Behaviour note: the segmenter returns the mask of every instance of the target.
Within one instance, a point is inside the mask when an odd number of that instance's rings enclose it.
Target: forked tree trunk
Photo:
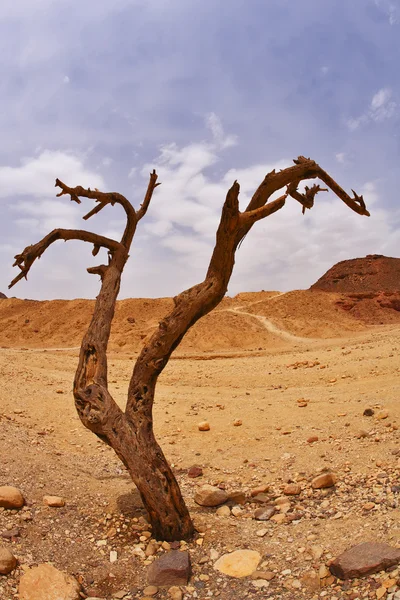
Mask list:
[[[194,323],[218,305],[224,297],[234,265],[236,249],[255,222],[281,209],[289,196],[298,201],[304,210],[313,206],[315,196],[321,187],[314,185],[302,194],[296,190],[300,181],[318,177],[357,214],[369,216],[362,197],[355,194],[353,199],[323,170],[312,160],[300,156],[293,166],[276,173],[269,173],[256,191],[244,212],[239,211],[239,186],[236,181],[227,194],[216,236],[216,242],[205,280],[174,298],[174,308],[160,323],[158,328],[141,352],[136,362],[129,386],[127,403],[125,412],[120,409],[108,391],[107,376],[107,346],[122,274],[138,222],[146,214],[157,180],[155,171],[151,174],[147,192],[138,212],[125,197],[116,193],[104,193],[80,187],[70,188],[57,179],[55,184],[62,189],[58,196],[68,194],[73,201],[80,203],[80,197],[92,198],[99,204],[83,218],[88,219],[109,204],[120,204],[126,212],[127,224],[120,242],[87,231],[56,229],[35,245],[27,247],[16,259],[14,265],[21,269],[20,274],[11,282],[10,287],[27,275],[33,263],[54,241],[77,239],[93,244],[93,256],[102,247],[108,249],[108,264],[88,269],[89,273],[98,274],[102,282],[91,322],[82,342],[74,384],[75,405],[82,423],[113,449],[126,467],[139,491],[148,515],[154,538],[168,541],[190,538],[195,530],[176,480],[160,447],[154,437],[152,412],[156,383],[171,354]],[[286,193],[276,200],[267,203],[271,195],[286,185]]]

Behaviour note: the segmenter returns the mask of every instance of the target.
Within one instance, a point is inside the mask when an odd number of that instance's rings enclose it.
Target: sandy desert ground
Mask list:
[[[194,571],[188,587],[182,589],[185,599],[300,598],[378,598],[385,584],[391,594],[400,584],[399,570],[345,582],[332,578],[326,570],[330,560],[355,543],[377,540],[400,546],[400,407],[400,323],[395,321],[380,325],[369,325],[337,307],[335,294],[305,292],[242,294],[225,302],[191,331],[166,368],[159,381],[155,410],[155,431],[163,449],[173,467],[199,531],[188,545]],[[90,301],[45,303],[11,300],[1,300],[0,365],[0,484],[19,486],[28,502],[23,511],[0,510],[0,532],[6,535],[2,541],[17,557],[20,565],[10,576],[0,578],[0,599],[17,599],[18,579],[29,566],[48,561],[78,578],[85,596],[133,599],[145,597],[147,557],[142,557],[148,528],[138,494],[117,457],[82,426],[75,412],[71,390],[80,336],[90,315]],[[110,390],[122,407],[136,353],[172,301],[120,301],[110,347]],[[223,517],[213,508],[202,508],[192,500],[197,487],[207,482],[248,495],[253,488],[266,484],[271,503],[281,496],[288,481],[300,483],[301,494],[290,498],[283,522],[254,520],[255,503],[248,501]],[[232,550],[249,548],[261,552],[260,579],[235,579],[213,570],[216,557]],[[310,480],[325,470],[333,470],[339,478],[335,488],[312,490]],[[67,505],[57,509],[42,506],[43,494],[64,496]],[[186,471],[195,464],[203,468],[202,477],[190,479]],[[211,431],[199,432],[198,422],[208,420]],[[169,598],[167,589],[159,589],[156,598]],[[117,551],[117,560],[111,564],[109,551]],[[363,416],[366,408],[373,409],[373,416]],[[19,534],[8,538],[7,533],[17,530]],[[158,556],[168,550],[160,546]]]

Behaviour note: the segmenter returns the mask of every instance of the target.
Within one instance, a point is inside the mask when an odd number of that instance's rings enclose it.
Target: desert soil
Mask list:
[[[400,323],[370,326],[337,308],[335,296],[321,292],[261,293],[226,299],[221,307],[196,326],[170,361],[159,381],[155,409],[155,432],[175,472],[199,531],[188,545],[194,572],[183,598],[234,600],[244,598],[377,598],[386,580],[396,589],[400,576],[398,570],[348,582],[333,579],[323,570],[332,558],[356,543],[377,540],[400,546],[400,443],[399,378]],[[80,335],[89,317],[91,304],[86,301],[39,303],[10,299],[1,301],[0,364],[0,484],[20,487],[28,503],[21,511],[0,510],[0,534],[18,530],[13,537],[0,541],[16,555],[20,565],[10,576],[0,578],[0,599],[17,599],[18,581],[27,567],[47,561],[77,577],[85,595],[103,598],[123,597],[127,600],[144,597],[148,558],[143,556],[148,528],[138,494],[114,453],[81,425],[74,408],[71,389]],[[172,301],[163,298],[158,305],[142,300],[120,302],[110,350],[110,391],[123,407],[136,352]],[[257,505],[249,501],[227,516],[217,516],[215,508],[202,508],[192,500],[197,486],[209,483],[246,494],[259,485],[269,485],[270,503],[282,495],[286,482],[299,482],[302,494],[289,498],[290,508],[283,523],[256,521],[253,517]],[[246,547],[262,555],[259,569],[269,572],[269,580],[233,579],[214,570],[215,556]],[[310,480],[323,470],[334,470],[339,480],[334,488],[313,491]],[[46,508],[41,500],[45,494],[63,496],[67,504],[62,508]],[[321,573],[320,590],[313,590],[307,582],[309,572]],[[203,476],[190,480],[186,470],[195,464],[203,468]],[[198,431],[198,422],[208,420],[211,431]],[[155,598],[168,598],[168,591],[161,588]],[[110,551],[117,551],[117,561],[110,563]],[[373,416],[363,416],[366,408],[374,409]]]

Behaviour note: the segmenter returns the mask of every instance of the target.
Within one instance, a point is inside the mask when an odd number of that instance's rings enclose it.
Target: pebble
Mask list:
[[[201,431],[208,431],[210,430],[210,426],[209,422],[205,421],[203,421],[198,424],[198,430]]]
[[[319,441],[319,437],[317,436],[311,436],[307,439],[307,443],[311,444],[316,442]]]
[[[65,505],[65,500],[61,497],[57,496],[45,495],[43,498],[43,504],[50,507],[64,507]]]
[[[215,569],[225,574],[235,578],[242,578],[251,575],[256,570],[262,556],[256,551],[248,550],[238,550],[231,553],[225,554],[218,559],[214,565]]]
[[[211,485],[207,484],[197,490],[194,497],[195,502],[200,505],[210,507],[218,506],[225,503],[228,499],[228,495],[225,491]]]
[[[172,600],[182,600],[183,598],[183,593],[180,588],[176,586],[169,587],[168,594],[171,599]]]
[[[7,509],[11,509],[20,508],[24,506],[25,502],[24,498],[21,492],[18,488],[11,486],[0,486],[0,506]]]
[[[261,521],[266,521],[270,519],[276,512],[276,507],[274,506],[268,505],[270,506],[267,506],[256,509],[254,516],[255,519]]]
[[[269,489],[269,485],[261,485],[257,487],[252,489],[250,493],[251,497],[254,497],[260,494],[265,494]]]
[[[150,585],[145,588],[143,592],[146,596],[152,596],[156,595],[158,591],[158,587],[153,585]]]
[[[216,511],[216,515],[224,517],[230,516],[231,512],[230,508],[228,506],[224,505],[222,506],[220,506]]]
[[[320,489],[332,487],[336,484],[337,480],[336,474],[329,472],[327,473],[323,473],[317,476],[312,480],[311,485],[313,489]]]
[[[288,483],[285,487],[283,491],[284,494],[289,496],[298,495],[301,493],[301,488],[300,484],[292,483]]]
[[[236,419],[235,421],[234,419],[233,425],[236,427],[238,427],[242,425],[242,420],[238,419]]]
[[[17,560],[13,554],[5,547],[0,547],[0,575],[6,575],[14,570],[17,564]]]
[[[189,478],[195,478],[199,477],[203,475],[203,470],[201,467],[197,466],[193,466],[189,468],[187,474]]]

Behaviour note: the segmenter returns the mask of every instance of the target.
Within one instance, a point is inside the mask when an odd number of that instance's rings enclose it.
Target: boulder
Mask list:
[[[335,559],[330,566],[330,570],[333,575],[341,579],[351,579],[360,577],[387,569],[400,563],[400,548],[391,547],[388,544],[375,542],[365,542],[352,547],[347,550]]]
[[[157,586],[174,586],[187,585],[190,575],[191,570],[189,553],[185,551],[172,550],[153,562],[148,569],[148,583]]]
[[[23,496],[19,489],[15,487],[11,486],[0,486],[0,507],[11,509],[20,508],[24,505],[25,501]]]
[[[37,567],[35,567],[26,572],[21,578],[19,586],[19,596],[20,600],[80,600],[80,587],[75,578],[57,569],[49,564],[42,564]]]

